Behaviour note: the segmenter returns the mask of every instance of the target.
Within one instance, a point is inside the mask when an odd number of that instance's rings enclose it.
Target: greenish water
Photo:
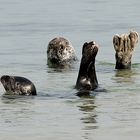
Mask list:
[[[112,42],[112,39],[115,34],[119,34],[126,33],[133,29],[140,33],[140,20],[139,11],[140,1],[135,0],[131,1],[130,0],[118,1],[101,0],[97,1],[93,0],[78,0],[74,1],[54,0],[49,1],[41,0],[23,0],[25,1],[17,0],[0,0],[0,15],[1,19],[0,26],[0,76],[4,74],[24,76],[33,81],[37,88],[38,96],[34,97],[16,97],[16,98],[8,96],[4,97],[4,89],[0,83],[0,140],[24,140],[22,139],[31,140],[56,140],[89,140],[93,139],[98,140],[120,140],[139,139],[140,123],[140,71],[139,73],[140,65],[140,50],[139,43],[135,50],[132,61],[132,70],[115,71],[115,53]],[[80,98],[76,96],[77,90],[74,89],[79,69],[79,65],[81,57],[81,50],[84,42],[92,40],[96,41],[100,47],[96,59],[96,71],[100,89],[106,89],[92,92],[90,96]],[[46,64],[46,52],[48,41],[57,36],[62,36],[68,38],[72,43],[76,51],[79,61],[75,63],[71,69],[64,69],[66,70],[49,68]]]

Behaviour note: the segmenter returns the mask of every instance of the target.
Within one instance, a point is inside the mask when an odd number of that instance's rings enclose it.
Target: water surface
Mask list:
[[[139,73],[140,65],[140,48],[138,44],[133,55],[132,66],[132,70],[118,71],[115,70],[115,53],[112,42],[112,39],[115,34],[120,34],[129,32],[131,30],[135,30],[140,33],[140,1],[136,0],[113,1],[107,0],[73,0],[69,1],[61,0],[23,0],[0,0],[0,75],[6,74],[13,75],[24,76],[33,81],[36,86],[38,93],[38,97],[25,97],[19,98],[7,97],[3,97],[4,89],[0,83],[0,140],[25,140],[23,139],[31,140],[55,140],[71,140],[75,139],[80,140],[88,140],[95,139],[110,140],[114,139],[119,140],[139,139],[140,123],[140,71]],[[87,41],[91,41],[92,40],[96,41],[100,46],[96,61],[96,66],[97,76],[100,87],[107,90],[107,92],[97,92],[88,97],[78,97],[75,95],[77,91],[74,88],[78,74],[82,45]],[[62,36],[68,38],[72,43],[76,51],[79,61],[75,63],[72,68],[63,70],[50,68],[47,67],[46,53],[47,45],[50,40],[57,36]]]

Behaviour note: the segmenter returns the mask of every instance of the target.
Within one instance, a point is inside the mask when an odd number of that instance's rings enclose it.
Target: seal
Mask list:
[[[3,75],[1,78],[1,82],[3,85],[6,91],[6,93],[14,95],[28,95],[26,96],[33,95],[37,95],[35,86],[34,85],[31,81],[26,78],[22,77],[16,76]]]
[[[82,55],[81,62],[79,70],[79,72],[76,84],[76,89],[81,90],[79,91],[85,90],[86,92],[86,90],[90,91],[88,90],[93,90],[97,88],[98,87],[98,83],[95,69],[95,58],[97,54],[98,50],[98,43],[97,45],[94,41],[90,41],[92,42],[86,43],[88,42],[84,43],[82,51]]]
[[[47,63],[49,67],[55,67],[60,66],[71,65],[72,62],[76,60],[76,58],[75,51],[70,41],[62,37],[57,37],[53,39],[49,42],[47,50]]]
[[[130,31],[130,33],[129,34],[115,35],[113,38],[113,42],[114,48],[116,52],[115,56],[116,60],[116,64],[115,68],[118,69],[131,69],[131,60],[134,49],[136,46],[136,45],[138,42],[139,35],[138,34],[136,31]]]

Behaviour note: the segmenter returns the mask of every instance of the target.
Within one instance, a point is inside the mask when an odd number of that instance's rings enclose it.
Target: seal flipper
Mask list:
[[[87,69],[88,77],[89,81],[90,79],[91,89],[92,90],[93,90],[97,88],[98,86],[98,82],[95,69],[95,59],[94,62],[91,62],[88,67]]]
[[[95,90],[93,89],[97,88],[98,84],[95,68],[95,58],[97,54],[98,50],[98,46],[95,42],[91,41],[93,42],[86,43],[88,42],[84,43],[82,51],[82,57],[79,70],[78,76],[77,80],[76,85],[75,87],[79,90],[81,91],[82,90]]]

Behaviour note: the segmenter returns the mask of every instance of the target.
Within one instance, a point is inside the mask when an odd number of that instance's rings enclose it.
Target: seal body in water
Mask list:
[[[72,62],[76,60],[75,50],[74,49],[71,43],[71,42],[66,39],[62,37],[58,37],[56,38],[55,38],[49,42],[47,50],[47,62],[49,67],[55,67],[60,66],[71,65]]]
[[[23,77],[15,76],[3,75],[1,78],[1,82],[3,85],[7,94],[14,95],[37,95],[35,86],[34,85],[31,81]]]
[[[131,60],[134,49],[135,48],[137,43],[138,43],[138,33],[134,31],[132,31],[128,34],[116,35],[113,37],[113,42],[114,48],[116,52],[115,56],[116,60],[116,64],[115,68],[118,69],[130,69],[131,67]]]
[[[82,51],[82,55],[81,62],[79,70],[79,72],[76,84],[76,89],[80,90],[81,91],[85,90],[86,92],[86,90],[90,91],[88,90],[93,90],[97,88],[98,86],[98,82],[96,74],[95,65],[95,58],[97,54],[98,50],[98,46],[95,42],[91,41],[93,42],[86,43],[88,42],[84,43]]]

